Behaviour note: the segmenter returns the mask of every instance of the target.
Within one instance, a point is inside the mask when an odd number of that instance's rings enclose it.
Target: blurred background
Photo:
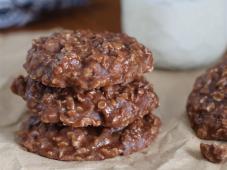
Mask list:
[[[30,0],[0,0],[0,33],[5,33],[25,31],[48,30],[54,28],[59,27],[67,29],[91,29],[97,31],[103,31],[107,30],[115,32],[121,32],[120,11],[120,0],[55,0],[40,0],[36,1]],[[15,2],[22,5],[15,5],[14,1]],[[65,2],[64,4],[60,2]]]
[[[96,31],[102,31],[123,32],[135,37],[141,42],[151,49],[154,55],[156,66],[163,69],[187,69],[198,68],[212,64],[216,62],[222,57],[226,50],[227,44],[227,0],[221,0],[216,1],[212,0],[147,0],[58,0],[0,0],[0,35],[6,35],[11,33],[24,32],[46,31],[51,29],[62,28],[75,30],[78,29],[90,29]]]

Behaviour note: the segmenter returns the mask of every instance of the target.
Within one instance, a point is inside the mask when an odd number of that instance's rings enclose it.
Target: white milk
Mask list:
[[[197,67],[215,62],[224,52],[227,45],[226,34],[227,36],[227,31],[225,27],[225,19],[227,22],[227,8],[225,0],[122,0],[122,21],[123,31],[136,38],[152,50],[155,60],[157,66],[162,68],[179,69],[184,69]]]

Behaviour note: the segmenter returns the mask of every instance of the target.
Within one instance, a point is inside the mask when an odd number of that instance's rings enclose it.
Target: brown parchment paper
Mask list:
[[[222,164],[218,165],[210,163],[204,160],[200,154],[199,147],[200,140],[196,137],[191,129],[185,113],[185,107],[186,99],[191,89],[195,79],[203,70],[190,71],[184,72],[158,71],[156,70],[146,76],[151,83],[154,84],[155,89],[160,98],[161,107],[155,112],[162,119],[162,127],[159,136],[149,148],[142,151],[126,157],[119,157],[102,161],[80,162],[66,162],[51,160],[23,150],[15,141],[15,132],[21,119],[22,115],[25,110],[25,103],[21,98],[12,94],[9,89],[10,84],[13,78],[19,74],[24,73],[22,66],[25,60],[26,52],[31,46],[32,39],[39,36],[49,34],[46,32],[20,32],[22,33],[0,34],[0,169],[5,170],[57,170],[61,169],[68,170],[217,170],[227,170],[227,164]]]

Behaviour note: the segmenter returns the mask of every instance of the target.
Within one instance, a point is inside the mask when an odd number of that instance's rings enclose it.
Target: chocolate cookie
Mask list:
[[[150,114],[141,119],[135,121],[127,127],[123,128],[113,128],[95,127],[77,128],[67,127],[60,124],[46,124],[41,122],[38,117],[30,117],[23,125],[21,129],[18,133],[19,139],[19,143],[29,151],[53,159],[69,161],[76,160],[102,160],[108,158],[114,157],[120,155],[127,155],[145,148],[152,142],[158,133],[160,125],[160,119],[151,114]]]
[[[42,37],[34,41],[32,47],[28,53],[26,62],[24,66],[31,78],[40,82],[45,85],[55,87],[65,88],[66,87],[74,87],[76,86],[85,89],[91,89],[118,84],[126,84],[144,73],[153,69],[153,60],[151,52],[141,44],[136,41],[137,40],[124,34],[107,32],[101,33],[96,33],[89,31],[63,31],[61,32],[55,33],[47,37]]]
[[[225,142],[227,139],[227,65],[224,61],[223,63],[216,66],[210,69],[204,74],[197,79],[194,85],[194,87],[188,99],[187,107],[187,111],[192,127],[195,131],[198,137],[204,139],[224,140]]]
[[[17,94],[21,96],[26,100],[28,108],[34,113],[38,114],[41,118],[42,122],[49,123],[55,123],[62,122],[66,125],[76,127],[82,127],[91,125],[93,126],[118,127],[124,127],[131,123],[136,119],[141,118],[153,110],[158,107],[158,98],[149,82],[141,78],[126,85],[115,85],[87,91],[75,88],[55,88],[42,85],[42,84],[27,77],[19,76],[14,82],[11,89]]]

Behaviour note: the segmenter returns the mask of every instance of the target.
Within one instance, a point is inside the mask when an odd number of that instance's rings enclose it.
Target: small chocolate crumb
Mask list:
[[[221,145],[211,144],[207,144],[201,143],[200,145],[200,149],[201,153],[205,159],[206,159],[211,162],[216,163],[221,163],[226,161],[227,159],[227,145]]]

